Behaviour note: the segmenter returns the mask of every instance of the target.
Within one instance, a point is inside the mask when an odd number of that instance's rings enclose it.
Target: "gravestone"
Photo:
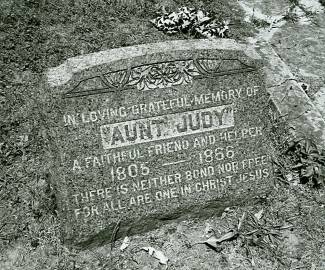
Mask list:
[[[241,200],[248,200],[266,191],[271,186],[272,168],[268,151],[270,144],[265,131],[265,124],[268,118],[268,98],[261,69],[263,63],[252,49],[231,40],[210,41],[206,40],[174,41],[116,49],[69,59],[62,65],[50,70],[47,75],[48,92],[50,96],[48,121],[54,133],[53,154],[56,159],[52,178],[56,187],[59,214],[62,222],[63,240],[67,243],[85,247],[110,241],[114,238],[151,230],[169,221],[191,216],[202,216],[215,213],[226,206],[238,204]]]

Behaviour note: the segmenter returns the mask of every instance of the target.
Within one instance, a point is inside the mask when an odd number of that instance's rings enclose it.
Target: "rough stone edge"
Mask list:
[[[122,47],[75,57],[69,59],[59,66],[49,69],[47,73],[47,80],[50,86],[53,87],[60,86],[68,82],[74,74],[84,70],[98,65],[105,64],[119,60],[153,54],[161,52],[177,51],[196,50],[214,49],[219,50],[242,51],[249,57],[255,59],[261,59],[254,49],[244,44],[239,43],[231,39],[220,39],[216,40],[210,39],[199,39],[195,40],[177,40],[164,42],[144,44],[127,47]]]
[[[313,102],[317,108],[320,112],[324,119],[325,117],[325,87],[321,87],[317,93],[316,93],[314,97]]]
[[[263,68],[266,75],[266,86],[271,98],[281,115],[285,117],[289,124],[295,131],[296,135],[313,139],[317,146],[321,148],[325,146],[325,122],[321,114],[305,92],[298,83],[296,78],[284,61],[279,56],[271,46],[263,44],[260,48],[256,48],[258,52],[266,62],[268,64]]]

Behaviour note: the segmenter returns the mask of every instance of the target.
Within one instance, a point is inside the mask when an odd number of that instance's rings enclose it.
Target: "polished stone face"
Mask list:
[[[52,178],[56,182],[59,211],[66,243],[80,244],[85,247],[111,240],[114,229],[118,228],[117,237],[142,232],[156,227],[171,219],[178,219],[189,215],[204,216],[225,205],[229,206],[263,193],[270,185],[272,174],[269,150],[270,144],[266,135],[265,125],[269,116],[268,97],[261,72],[261,63],[249,57],[240,49],[199,47],[182,48],[182,43],[160,52],[136,54],[132,57],[116,59],[108,63],[104,61],[73,73],[69,79],[50,88],[51,96],[49,122],[55,132],[54,155],[57,161]]]

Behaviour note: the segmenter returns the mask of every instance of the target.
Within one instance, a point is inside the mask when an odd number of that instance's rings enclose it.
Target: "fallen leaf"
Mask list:
[[[209,239],[202,243],[208,244],[214,246],[216,246],[216,244],[219,244],[225,241],[231,240],[237,236],[238,235],[237,231],[231,230],[222,236],[218,238],[217,238],[214,236],[210,237]]]
[[[149,255],[159,260],[160,263],[164,265],[167,265],[167,263],[169,259],[160,251],[155,249],[156,248],[148,247],[142,247],[141,249],[146,251],[150,254]]]
[[[240,231],[241,228],[243,223],[246,216],[246,212],[245,211],[240,219],[239,219],[237,227],[237,231]]]
[[[212,224],[206,223],[206,226],[204,231],[204,235],[205,237],[209,237],[210,234],[214,231],[212,226],[210,225]]]
[[[164,12],[156,18],[149,21],[154,24],[157,29],[164,32],[169,34],[173,34],[179,32],[196,34],[198,33],[204,36],[214,38],[218,36],[221,37],[225,37],[229,31],[229,21],[223,20],[225,21],[219,22],[215,17],[210,17],[209,13],[202,10],[190,9],[186,7],[181,7],[177,11],[166,13],[168,12]]]
[[[214,246],[217,244],[217,238],[214,236],[212,236],[205,241],[203,242],[206,244],[208,244]]]
[[[218,245],[224,241],[232,240],[233,239],[238,236],[238,233],[232,230],[231,230],[219,238],[217,238],[214,236],[211,237],[202,243],[204,244],[216,251],[218,252],[222,251],[223,248],[220,246]]]
[[[255,262],[254,258],[252,257],[250,261],[252,266],[254,267],[256,265]]]
[[[255,218],[259,221],[262,217],[264,211],[262,208],[260,211],[254,214]]]
[[[231,240],[238,235],[237,231],[232,230],[228,232],[222,236],[220,238],[216,239],[217,243],[222,243],[220,242]]]
[[[130,242],[130,240],[128,236],[127,235],[124,239],[120,248],[121,251],[123,251],[129,246]]]
[[[207,16],[205,16],[204,12],[200,10],[198,10],[197,13],[197,19],[199,23],[203,23],[202,22],[210,20],[211,19]]]
[[[225,208],[222,214],[221,219],[226,218],[224,217],[228,214],[227,213],[231,212],[231,210],[228,206],[227,208]]]

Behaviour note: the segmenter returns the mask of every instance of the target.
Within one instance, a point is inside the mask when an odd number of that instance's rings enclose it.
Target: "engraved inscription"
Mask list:
[[[206,109],[196,110],[173,114],[169,114],[161,116],[129,121],[108,125],[104,125],[100,127],[100,131],[102,140],[103,148],[108,149],[124,146],[134,145],[141,143],[154,141],[199,133],[234,126],[233,110],[232,105],[225,105],[223,106],[213,107]]]
[[[222,198],[235,200],[244,194],[254,194],[260,185],[265,185],[272,174],[271,163],[264,128],[264,117],[263,106],[268,97],[255,66],[248,65],[238,59],[227,58],[221,59],[215,55],[234,56],[238,54],[205,53],[183,54],[180,60],[166,61],[167,56],[155,58],[154,62],[139,65],[138,58],[128,66],[122,66],[123,62],[114,63],[107,71],[105,65],[94,69],[93,77],[84,77],[75,84],[71,82],[74,87],[62,95],[62,107],[56,115],[56,120],[60,133],[60,152],[59,169],[63,202],[67,227],[71,228],[68,236],[72,239],[84,240],[103,229],[108,232],[118,220],[129,225],[135,220],[172,215],[211,203]],[[208,54],[211,58],[203,59]],[[117,92],[118,94],[102,94]]]

